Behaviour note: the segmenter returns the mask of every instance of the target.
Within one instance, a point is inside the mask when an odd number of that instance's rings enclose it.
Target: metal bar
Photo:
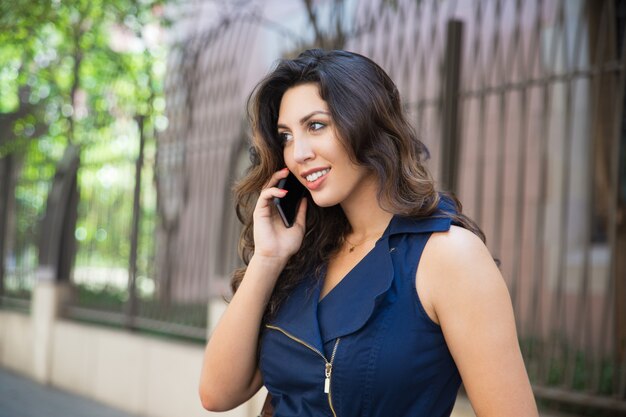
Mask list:
[[[570,105],[565,105],[566,115],[563,119],[563,125],[564,131],[562,137],[563,160],[561,168],[560,199],[560,213],[558,235],[558,244],[557,271],[556,275],[557,283],[556,290],[553,296],[553,303],[550,316],[551,322],[551,327],[548,341],[549,349],[544,359],[549,363],[543,368],[544,373],[542,381],[547,382],[550,378],[550,373],[553,363],[556,359],[559,349],[562,332],[562,318],[564,286],[564,279],[565,259],[568,248],[569,198],[569,185],[570,183],[568,175],[570,171],[571,161],[571,147],[568,146],[568,122],[571,122]],[[557,26],[560,30],[561,38],[565,39],[564,28],[564,6],[562,2],[559,5],[557,21]],[[552,53],[557,56],[557,49],[553,49]],[[566,93],[569,99],[570,90],[568,89]],[[554,36],[554,41],[556,45],[557,36]],[[564,43],[563,48],[568,47]]]
[[[616,310],[615,314],[617,331],[616,336],[616,350],[619,367],[616,371],[618,378],[614,392],[621,398],[626,399],[626,261],[626,257],[616,255],[626,253],[626,125],[626,101],[625,86],[626,71],[623,70],[620,75],[620,87],[617,91],[621,92],[621,113],[616,113],[621,119],[621,131],[617,129],[615,137],[616,142],[613,157],[617,159],[615,167],[617,175],[616,179],[617,193],[615,197],[614,229],[616,236],[614,242],[613,253],[614,271],[613,275],[616,282]],[[618,22],[617,32],[622,31],[620,56],[622,65],[626,67],[626,5],[622,2],[615,5]]]
[[[479,98],[479,111],[476,153],[478,160],[474,186],[474,207],[473,214],[475,219],[480,225],[484,225],[483,213],[484,201],[484,171],[485,165],[484,160],[486,135],[485,132],[486,104],[485,106],[486,97],[482,94]],[[486,76],[484,76],[483,55],[480,39],[480,31],[483,13],[482,0],[477,5],[474,18],[476,22],[473,43],[473,48],[475,60],[471,65],[477,74],[478,84],[479,88],[483,90],[486,85]],[[469,116],[461,121],[469,123]],[[465,101],[471,104],[471,99]]]
[[[484,196],[485,149],[486,136],[485,131],[487,107],[486,104],[486,98],[483,94],[479,100],[479,110],[477,140],[477,146],[476,144],[478,162],[475,177],[475,196],[474,194],[475,204],[474,217],[480,225],[485,225],[485,219],[483,218]],[[484,78],[480,81],[484,83]]]
[[[614,313],[615,338],[613,350],[613,393],[626,398],[626,337],[626,262],[623,255],[626,251],[626,206],[626,196],[621,194],[623,189],[620,180],[620,172],[625,172],[626,164],[623,157],[624,153],[624,138],[621,136],[626,134],[626,114],[624,113],[626,77],[625,71],[620,71],[615,82],[616,86],[613,90],[615,95],[615,101],[611,106],[614,110],[612,121],[611,143],[610,182],[608,230],[611,258],[610,272],[614,287]],[[611,8],[610,16],[615,16],[610,25],[615,44],[615,52],[622,61],[622,65],[626,66],[626,28],[623,28],[622,38],[620,43],[617,36],[615,3],[611,2],[607,7]],[[617,50],[621,45],[621,50]]]
[[[31,306],[31,300],[29,299],[20,298],[7,296],[0,296],[0,304],[3,308],[14,309],[19,311],[29,313]]]
[[[5,244],[8,237],[7,229],[8,219],[8,212],[10,195],[12,188],[13,154],[9,154],[0,161],[2,172],[0,175],[1,184],[0,185],[0,191],[2,198],[0,198],[0,305],[2,305],[2,297],[5,291],[4,281],[5,277]]]
[[[520,92],[519,104],[520,108],[519,125],[519,133],[517,147],[517,154],[515,199],[514,208],[515,212],[514,219],[514,243],[512,265],[511,290],[511,294],[514,310],[519,314],[516,314],[516,323],[518,330],[520,327],[520,308],[521,298],[520,289],[522,277],[521,275],[522,261],[524,249],[523,241],[525,220],[524,199],[526,191],[526,160],[528,136],[528,108],[527,89],[522,89]],[[512,51],[518,58],[518,65],[522,71],[524,68],[524,60],[522,54],[523,49],[520,45],[521,40],[520,31],[521,1],[516,1],[516,22],[514,31]],[[512,58],[509,62],[516,62]]]
[[[146,318],[136,316],[134,324],[134,329],[157,331],[183,337],[196,338],[202,340],[206,340],[206,329],[202,327],[198,327]],[[106,311],[73,306],[64,307],[64,316],[71,318],[106,324],[113,324],[123,326],[127,322],[127,318],[126,314],[118,312]]]
[[[534,384],[533,391],[536,397],[547,400],[552,400],[562,402],[587,408],[592,408],[598,410],[611,411],[624,413],[626,410],[626,401],[614,398],[603,396],[599,396],[582,392],[577,392],[561,388],[556,388]]]
[[[490,54],[485,55],[488,60],[482,68],[487,86],[498,84],[502,79],[506,78],[503,66],[504,49],[500,34],[496,28],[491,35],[489,40],[485,39],[485,43],[489,48]],[[486,218],[488,201],[484,197],[486,187],[483,183],[481,192],[483,193],[481,212],[483,224],[489,224],[491,231],[489,238],[496,242],[493,246],[495,251],[499,251],[501,246],[502,230],[498,229],[498,212],[502,213],[502,201],[495,200],[494,208],[495,216]],[[499,178],[504,168],[502,161],[503,150],[506,146],[506,138],[501,136],[495,138],[496,156],[496,171],[494,184],[495,190],[493,194],[497,195]],[[484,118],[480,123],[486,123],[480,135],[485,137],[482,143],[486,143],[490,132],[487,126],[491,125],[490,115],[490,107],[494,105],[487,95],[483,95],[481,105],[486,106],[480,110],[485,111]],[[492,18],[496,27],[502,20],[502,0],[491,1],[493,12]],[[484,176],[487,164],[487,152],[482,148],[482,157],[480,163],[481,181],[485,182]],[[506,105],[505,99],[507,92],[503,91],[495,97],[500,101],[500,105]],[[505,117],[498,117],[497,125],[502,128],[505,123]],[[511,281],[513,301],[517,291]],[[500,115],[506,115],[506,109],[498,108]],[[492,173],[488,171],[487,176]],[[508,279],[509,274],[505,273]]]
[[[574,143],[573,139],[574,109],[576,102],[576,91],[573,77],[564,82],[565,92],[565,114],[563,118],[563,146],[564,160],[561,173],[561,197],[562,207],[560,227],[560,241],[563,246],[559,254],[557,272],[559,282],[556,312],[557,331],[553,336],[557,338],[554,340],[551,361],[561,361],[567,364],[570,353],[569,345],[568,320],[567,308],[568,303],[566,279],[567,275],[566,260],[569,253],[571,204],[572,191],[571,178]],[[568,71],[572,66],[569,59],[570,55],[568,44],[569,27],[568,21],[565,17],[566,9],[566,2],[562,2],[560,10],[560,18],[562,22],[562,30],[561,34],[564,66],[564,71]],[[561,373],[558,383],[563,384],[565,375]],[[560,363],[557,362],[553,369],[558,369]]]
[[[528,357],[531,377],[540,374],[540,358],[543,351],[543,344],[541,322],[543,307],[545,269],[544,256],[546,245],[545,231],[547,214],[546,210],[548,193],[547,180],[549,161],[549,124],[551,113],[550,89],[547,83],[541,88],[540,129],[540,138],[538,188],[538,197],[535,221],[535,240],[533,262],[533,268],[531,272],[532,286],[532,306],[526,332],[529,336]],[[542,8],[538,6],[534,19],[533,31],[530,44],[534,46],[536,52],[532,56],[537,61],[540,51],[540,47],[542,16]],[[530,60],[529,69],[534,68],[534,62]]]
[[[603,306],[602,318],[600,328],[599,345],[595,357],[595,362],[592,374],[591,387],[594,392],[599,392],[601,387],[604,364],[604,355],[607,348],[607,341],[609,334],[609,322],[614,301],[613,286],[612,280],[613,276],[609,272]],[[598,65],[610,56],[608,49],[611,41],[608,33],[611,22],[610,21],[609,6],[613,2],[605,0],[602,10],[598,30],[596,55],[594,61]],[[604,78],[607,74],[600,72],[598,75],[598,86],[600,97],[604,97]],[[603,127],[604,123],[599,121],[599,128]],[[598,104],[598,110],[601,110],[600,101]],[[599,134],[605,135],[600,129]]]
[[[552,74],[548,76],[535,78],[527,78],[521,81],[516,81],[506,82],[493,86],[488,86],[484,89],[472,90],[464,90],[461,94],[461,98],[466,98],[479,97],[483,95],[497,94],[519,90],[526,89],[530,87],[542,87],[545,85],[553,85],[560,82],[567,82],[573,79],[596,76],[601,73],[618,73],[624,70],[624,64],[618,61],[613,60],[586,70],[580,69],[557,74]]]
[[[621,363],[619,369],[616,371],[619,372],[619,380],[620,378],[619,384],[617,388],[618,392],[617,396],[623,399],[626,399],[626,360],[622,359],[621,358]]]
[[[215,103],[220,103],[219,90],[227,80],[223,79],[223,72],[218,64],[226,60],[228,56],[227,48],[236,22],[232,22],[220,37],[211,43],[201,41],[196,49],[204,55],[199,57],[198,65],[191,69],[195,80],[187,94],[191,95],[195,105],[193,109],[193,124],[188,126],[187,139],[196,144],[197,150],[192,152],[188,146],[188,162],[184,169],[193,174],[188,176],[190,194],[198,197],[198,203],[186,207],[189,216],[193,219],[194,228],[207,237],[203,239],[181,239],[178,253],[183,255],[180,267],[172,278],[171,298],[187,298],[186,293],[194,283],[200,284],[206,281],[200,277],[202,270],[211,279],[210,266],[205,263],[212,248],[207,246],[207,240],[215,237],[208,228],[211,224],[210,217],[214,209],[210,204],[212,196],[207,192],[202,192],[203,188],[215,190],[210,174],[212,166],[211,155],[217,151],[219,144],[217,140],[222,132],[218,131],[220,123],[215,114],[221,111]],[[198,287],[191,291],[199,292]],[[184,226],[179,230],[184,233]]]
[[[556,291],[552,290],[552,297],[548,322],[548,331],[547,340],[544,340],[545,349],[542,353],[540,364],[540,381],[544,383],[548,381],[552,363],[552,359],[556,354],[556,345],[554,331],[558,326],[561,321],[559,316],[561,312],[560,299],[560,295],[563,290],[563,275],[561,265],[567,245],[566,241],[565,230],[564,230],[567,225],[566,216],[561,216],[556,244],[558,252],[557,282]],[[562,194],[568,181],[564,181],[569,170],[564,162],[561,170],[563,177],[561,183],[561,214],[567,211],[566,196]],[[551,69],[557,67],[558,47],[558,36],[553,35],[551,48],[548,53],[552,59],[549,66]],[[563,30],[563,4],[561,1],[558,6],[558,15],[554,30]],[[563,141],[562,145],[564,153],[567,149],[565,145],[566,137],[563,137]],[[554,74],[553,70],[550,74]]]
[[[582,223],[583,235],[583,260],[579,282],[574,317],[574,323],[580,331],[572,333],[572,340],[569,340],[565,363],[564,385],[574,389],[577,382],[576,377],[577,363],[579,359],[579,352],[583,351],[584,336],[591,337],[592,333],[591,320],[588,309],[588,301],[590,297],[589,280],[590,273],[589,266],[591,231],[591,227],[593,219],[593,211],[592,202],[594,198],[593,174],[594,167],[592,131],[593,115],[598,113],[591,112],[592,121],[588,123],[588,131],[583,140],[587,149],[585,155],[592,156],[587,161],[588,178],[587,185],[587,192],[585,200],[586,220]],[[578,64],[582,49],[582,43],[583,23],[585,16],[589,15],[590,11],[588,7],[580,7],[575,31],[573,65]],[[599,97],[595,93],[593,103],[597,105]],[[587,344],[587,349],[592,349],[592,344]],[[581,358],[586,361],[586,357]],[[575,88],[576,84],[571,87]]]
[[[135,172],[135,183],[133,201],[133,210],[131,228],[129,266],[128,293],[128,302],[126,310],[126,326],[132,329],[135,327],[138,310],[137,283],[137,256],[139,236],[139,224],[141,217],[141,186],[145,139],[144,116],[140,116],[136,118],[139,134],[139,153],[136,161]]]
[[[513,257],[511,269],[512,273],[511,279],[512,285],[511,295],[513,299],[514,306],[519,312],[520,298],[520,290],[522,279],[522,261],[524,250],[524,226],[526,222],[526,211],[524,208],[524,196],[526,192],[526,159],[528,136],[528,100],[527,93],[523,91],[520,97],[520,104],[522,111],[520,116],[521,126],[518,141],[518,158],[516,175],[517,179],[515,188],[516,192],[514,224],[514,236],[518,236],[517,245],[513,252]]]
[[[441,173],[441,183],[444,189],[458,194],[458,168],[460,151],[459,136],[459,97],[462,49],[463,23],[459,20],[449,20],[447,25],[445,57],[445,70],[443,76],[442,128]]]

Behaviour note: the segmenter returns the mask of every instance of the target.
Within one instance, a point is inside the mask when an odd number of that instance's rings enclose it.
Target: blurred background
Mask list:
[[[239,229],[230,189],[250,164],[246,99],[254,86],[280,57],[292,57],[308,47],[349,49],[372,58],[390,74],[401,92],[407,113],[432,154],[428,164],[441,189],[453,191],[486,233],[489,248],[500,261],[515,309],[519,338],[536,397],[543,411],[573,416],[626,416],[626,0],[39,0],[0,0],[0,368],[144,416],[205,416],[196,394],[204,342],[225,306],[231,271],[241,264],[236,251]],[[227,415],[254,416],[260,409],[263,394]]]

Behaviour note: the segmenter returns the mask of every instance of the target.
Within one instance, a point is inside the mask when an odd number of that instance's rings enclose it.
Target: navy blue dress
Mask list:
[[[450,415],[462,380],[444,339],[441,328],[428,317],[417,295],[415,284],[416,269],[425,245],[432,232],[448,231],[452,220],[441,216],[441,210],[452,211],[451,207],[443,199],[438,210],[432,217],[416,219],[394,216],[386,230],[373,249],[318,303],[322,282],[311,277],[298,286],[282,306],[273,321],[265,326],[261,339],[260,366],[265,386],[271,394],[276,417],[306,416],[357,417],[441,417]]]

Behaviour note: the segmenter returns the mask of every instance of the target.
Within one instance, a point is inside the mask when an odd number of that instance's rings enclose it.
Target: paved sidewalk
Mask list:
[[[110,407],[89,399],[48,386],[42,385],[29,379],[2,368],[0,368],[0,417],[140,417]],[[476,417],[467,398],[460,396],[457,401],[451,417]],[[555,417],[557,415],[541,412],[541,417]]]
[[[452,413],[450,417],[475,417],[475,414],[467,397],[459,395],[456,402]]]
[[[42,385],[27,378],[13,373],[0,367],[0,417],[137,417],[94,401],[53,387]],[[467,398],[460,397],[457,401],[452,417],[475,417]]]
[[[117,410],[94,401],[52,387],[39,384],[29,379],[0,368],[0,417],[137,417],[127,413]]]

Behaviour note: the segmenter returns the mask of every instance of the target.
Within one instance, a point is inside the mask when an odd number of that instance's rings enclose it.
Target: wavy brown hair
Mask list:
[[[442,193],[437,192],[434,181],[422,163],[430,155],[405,117],[397,87],[385,72],[373,61],[361,55],[346,51],[313,49],[302,52],[296,59],[281,60],[273,71],[256,86],[248,100],[248,114],[253,130],[253,143],[251,149],[252,166],[245,177],[235,187],[238,216],[243,225],[239,248],[240,255],[247,266],[254,252],[253,225],[253,212],[259,193],[272,174],[285,166],[282,143],[278,136],[277,123],[282,96],[287,89],[305,83],[314,83],[318,85],[321,98],[327,102],[337,136],[354,162],[373,171],[379,182],[378,201],[382,208],[397,215],[412,217],[430,216],[438,206]],[[315,272],[319,279],[321,269],[340,246],[351,228],[340,206],[321,208],[313,203],[309,195],[305,235],[300,250],[291,257],[278,280],[267,307],[264,320],[270,320],[290,292],[308,273]],[[456,207],[456,212],[446,212],[453,222],[472,231],[484,241],[484,235],[477,225],[462,213],[459,201],[452,195],[446,194]],[[231,284],[233,292],[237,290],[247,268],[235,270]]]

